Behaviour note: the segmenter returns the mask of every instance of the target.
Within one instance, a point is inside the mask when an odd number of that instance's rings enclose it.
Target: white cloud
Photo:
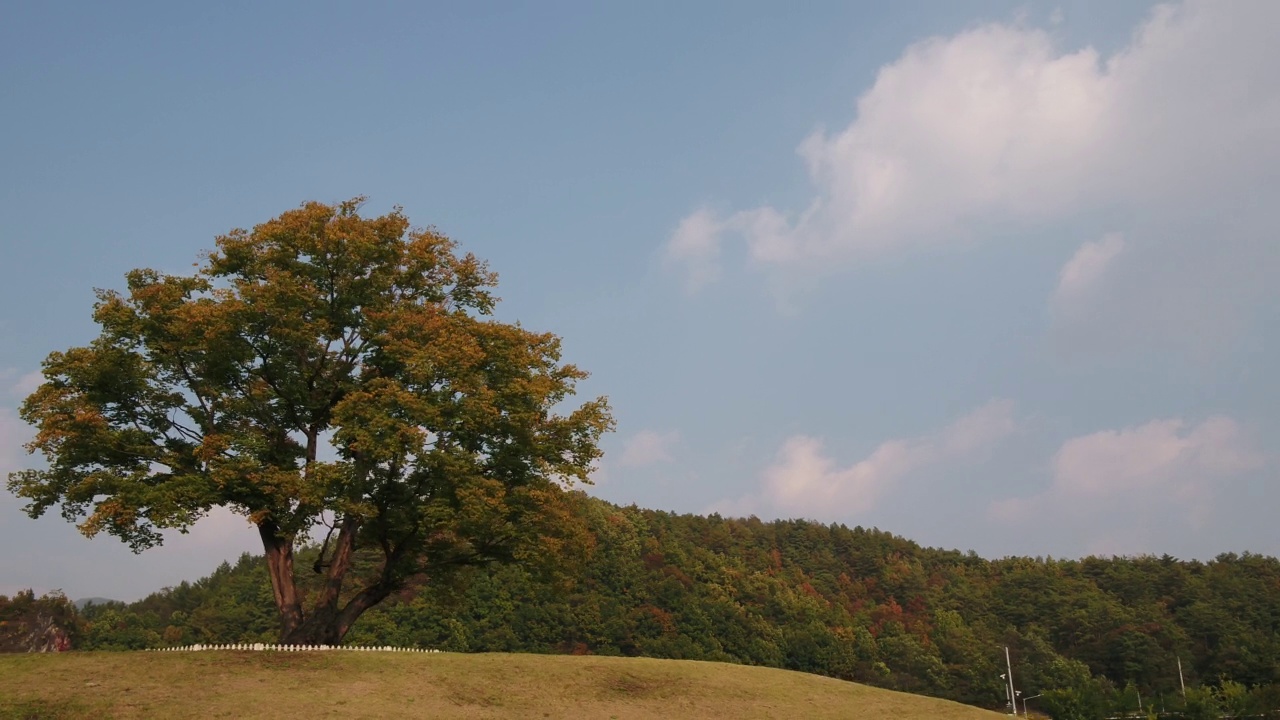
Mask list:
[[[661,432],[652,430],[643,430],[633,435],[625,444],[619,462],[619,467],[642,467],[664,462],[670,462],[673,458],[671,454],[672,449],[679,440],[679,434],[674,431]]]
[[[1280,24],[1280,3],[1195,1],[1156,7],[1123,48],[1107,57],[1090,47],[1064,50],[1051,32],[1019,24],[989,24],[910,45],[897,60],[881,68],[873,85],[858,98],[856,118],[843,130],[815,132],[798,146],[815,193],[797,213],[767,206],[719,216],[704,209],[686,221],[715,231],[698,235],[695,274],[704,282],[716,276],[723,239],[741,239],[751,263],[770,272],[776,281],[811,280],[814,272],[930,248],[969,246],[993,227],[1047,228],[1090,213],[1119,210],[1133,225],[1119,228],[1136,241],[1130,249],[1145,253],[1145,275],[1113,279],[1133,286],[1110,301],[1133,303],[1133,310],[1115,314],[1131,328],[1152,325],[1151,313],[1176,334],[1192,324],[1211,331],[1222,316],[1273,291],[1266,268],[1280,269],[1280,250],[1268,239],[1280,200],[1280,147],[1273,134],[1280,120],[1280,50],[1273,29]],[[689,238],[678,233],[668,241],[669,258],[681,260]]]
[[[664,258],[669,265],[683,265],[686,271],[687,288],[693,292],[719,278],[720,237],[725,228],[713,212],[704,208],[693,213],[682,220],[665,248]]]
[[[1017,425],[1014,415],[1015,405],[1010,399],[994,399],[976,410],[950,424],[935,440],[937,459],[968,457],[985,451],[1015,432]]]
[[[1100,432],[1068,440],[1054,457],[1054,487],[1064,495],[1080,497],[1103,497],[1135,490],[1147,491],[1159,487],[1173,489],[1256,468],[1262,460],[1245,442],[1239,425],[1229,417],[1215,416],[1192,428],[1180,419],[1157,420],[1138,427]]]
[[[951,38],[934,38],[909,47],[899,60],[881,69],[873,86],[857,102],[857,120],[838,133],[815,132],[799,148],[817,194],[803,212],[791,218],[770,207],[736,213],[722,220],[701,210],[698,223],[736,231],[745,238],[752,260],[767,266],[811,265],[832,260],[863,260],[908,246],[955,242],[954,225],[983,215],[1044,216],[1072,203],[1088,172],[1074,157],[1098,135],[1107,100],[1098,54],[1091,49],[1059,55],[1048,33],[1005,25],[987,25]],[[746,219],[754,216],[771,218],[767,232]],[[685,239],[678,234],[671,239],[671,248]]]
[[[778,454],[776,462],[763,472],[763,483],[766,500],[778,510],[810,514],[836,511],[853,516],[870,510],[888,486],[925,461],[931,449],[926,446],[915,447],[907,441],[897,440],[883,443],[867,458],[843,469],[836,467],[835,461],[823,455],[821,441],[805,436],[796,436],[787,440]]]
[[[784,442],[773,463],[763,471],[759,493],[717,505],[713,510],[729,514],[756,514],[802,516],[823,519],[845,519],[871,511],[884,495],[913,473],[942,463],[974,458],[989,450],[1015,431],[1014,404],[1007,400],[992,400],[939,432],[918,438],[888,440],[882,443],[864,459],[842,468],[826,453],[821,440],[805,435],[793,436]]]
[[[1125,247],[1123,235],[1118,233],[1111,233],[1098,240],[1084,243],[1062,268],[1053,300],[1054,307],[1067,311],[1088,300],[1090,292],[1103,280],[1109,268]]]
[[[1178,418],[1154,420],[1140,426],[1094,433],[1065,440],[1052,459],[1052,483],[1038,495],[995,502],[989,508],[992,518],[1014,522],[1034,520],[1040,530],[1050,524],[1084,533],[1094,549],[1112,552],[1145,552],[1143,527],[1179,523],[1194,529],[1202,525],[1212,511],[1213,498],[1222,485],[1243,474],[1262,469],[1267,461],[1243,428],[1231,417],[1213,416],[1193,426]]]

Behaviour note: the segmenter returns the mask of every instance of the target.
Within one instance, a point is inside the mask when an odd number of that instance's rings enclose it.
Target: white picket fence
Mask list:
[[[441,651],[432,649],[395,647],[391,646],[340,646],[318,645],[289,645],[255,643],[251,644],[198,644],[176,647],[148,649],[153,652],[184,652],[222,650],[245,651],[273,651],[296,652],[332,651],[424,653],[433,653]]]

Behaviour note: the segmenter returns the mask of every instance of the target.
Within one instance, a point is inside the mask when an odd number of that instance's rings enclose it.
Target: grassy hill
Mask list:
[[[587,718],[644,720],[651,718],[811,718],[929,720],[994,720],[1001,715],[939,699],[900,693],[803,673],[707,662],[585,656],[552,656],[525,654],[268,653],[218,651],[197,653],[78,653],[0,656],[0,718],[391,718]]]

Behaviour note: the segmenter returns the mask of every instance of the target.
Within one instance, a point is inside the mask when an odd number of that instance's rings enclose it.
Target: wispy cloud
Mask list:
[[[1000,399],[991,401],[936,433],[914,438],[894,439],[883,442],[864,459],[842,468],[827,452],[822,440],[806,435],[793,436],[784,442],[773,463],[763,471],[759,492],[720,504],[711,509],[722,513],[809,517],[821,519],[849,519],[872,510],[886,493],[891,492],[896,484],[915,472],[944,463],[974,458],[989,450],[1017,429],[1012,401]]]
[[[1059,284],[1058,301],[1102,282],[1102,271],[1122,252],[1142,253],[1142,273],[1125,276],[1131,292],[1110,294],[1109,301],[1136,306],[1095,320],[1126,323],[1107,339],[1165,334],[1184,337],[1189,323],[1199,332],[1218,332],[1224,316],[1277,291],[1267,279],[1280,269],[1280,246],[1265,239],[1277,220],[1279,147],[1273,132],[1280,124],[1280,75],[1267,69],[1280,62],[1272,30],[1280,21],[1280,4],[1262,1],[1230,3],[1190,0],[1180,5],[1158,5],[1122,49],[1106,57],[1092,47],[1062,50],[1056,33],[1016,23],[994,23],[913,44],[895,61],[880,68],[873,85],[858,98],[856,118],[844,129],[813,132],[798,148],[814,190],[809,202],[793,211],[769,206],[719,214],[703,209],[688,218],[666,244],[670,261],[685,264],[697,287],[717,277],[724,242],[741,242],[751,263],[766,271],[776,289],[811,283],[815,275],[883,257],[975,245],[994,227],[1046,228],[1091,213],[1121,209],[1133,225],[1119,228],[1131,241],[1112,236],[1083,248]]]
[[[1178,418],[1157,419],[1138,426],[1100,431],[1066,440],[1052,458],[1052,481],[1044,491],[1030,496],[994,502],[990,508],[991,518],[1006,522],[1033,523],[1043,530],[1049,525],[1074,528],[1088,535],[1095,551],[1134,553],[1144,551],[1142,527],[1146,523],[1166,524],[1173,522],[1193,529],[1203,523],[1212,510],[1215,494],[1222,484],[1239,475],[1264,468],[1266,458],[1240,424],[1228,416],[1212,416],[1195,425]]]
[[[627,440],[623,448],[619,463],[620,467],[638,468],[672,461],[672,450],[679,441],[679,433],[675,431],[659,431],[646,429],[636,433]]]
[[[1061,269],[1058,284],[1053,297],[1055,309],[1066,312],[1077,310],[1083,304],[1088,302],[1090,291],[1095,290],[1104,277],[1112,264],[1125,248],[1124,236],[1119,233],[1111,233],[1098,240],[1084,243]]]
[[[664,249],[664,260],[670,266],[680,267],[686,274],[686,288],[690,291],[696,291],[718,279],[720,274],[721,235],[725,228],[722,222],[713,211],[703,207],[681,220]]]
[[[667,245],[673,257],[715,257],[720,231],[737,229],[757,262],[779,266],[865,259],[892,251],[968,240],[954,229],[978,219],[1046,219],[1086,207],[1182,196],[1186,190],[1221,192],[1213,184],[1229,174],[1265,172],[1278,153],[1268,130],[1280,122],[1280,80],[1257,60],[1278,55],[1266,28],[1280,19],[1280,8],[1272,3],[1192,3],[1161,7],[1138,29],[1131,44],[1107,59],[1091,48],[1062,52],[1051,32],[1019,25],[987,24],[950,37],[936,37],[910,46],[898,60],[881,68],[872,87],[857,100],[857,119],[838,133],[815,132],[798,147],[817,193],[807,207],[794,217],[768,207],[718,217],[704,208],[685,220]],[[1208,172],[1187,173],[1188,164]]]

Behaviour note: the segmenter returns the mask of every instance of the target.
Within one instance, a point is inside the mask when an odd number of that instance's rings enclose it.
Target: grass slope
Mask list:
[[[942,700],[883,690],[817,676],[771,669],[704,662],[624,658],[494,654],[284,653],[215,651],[194,653],[79,653],[0,656],[0,718],[469,718],[569,718],[636,719],[716,718],[722,720],[758,718],[945,720],[996,720],[998,714]]]

